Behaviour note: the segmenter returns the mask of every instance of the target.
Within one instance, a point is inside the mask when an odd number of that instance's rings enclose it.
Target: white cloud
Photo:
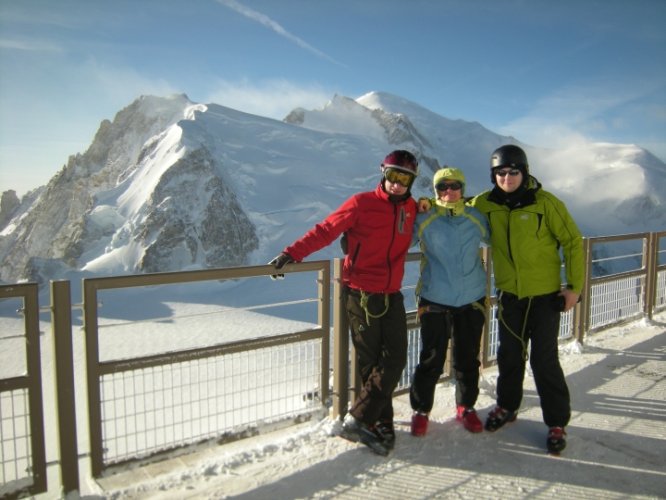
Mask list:
[[[81,73],[87,75],[85,80],[86,86],[91,84],[97,93],[104,97],[104,101],[108,101],[116,105],[125,106],[141,95],[154,95],[163,96],[184,91],[176,88],[166,80],[149,78],[130,67],[115,66],[113,67],[91,60],[80,68]]]
[[[47,41],[33,40],[2,39],[0,40],[0,49],[25,51],[34,52],[63,52],[62,47],[59,46]]]
[[[631,121],[628,116],[645,116],[637,111],[641,107],[640,100],[655,91],[662,83],[658,81],[603,82],[591,81],[584,85],[568,86],[538,101],[529,114],[511,121],[499,128],[499,133],[516,136],[524,142],[537,146],[559,148],[587,142],[616,141],[616,133],[630,130],[645,126],[645,121]],[[624,112],[622,117],[618,116],[617,111],[628,106],[632,112]]]
[[[220,80],[217,84],[215,90],[211,92],[205,102],[218,104],[242,111],[281,120],[296,107],[302,107],[308,109],[321,108],[331,99],[335,92],[315,85],[309,86],[302,86],[283,80],[270,80],[258,83],[250,82],[246,80],[235,82]]]
[[[278,23],[266,15],[245,6],[234,0],[216,0],[221,4],[239,13],[244,16],[265,26],[272,30],[276,33],[284,37],[310,52],[335,64],[345,67],[345,65],[337,61],[323,52],[309,44],[300,38],[289,32]]]

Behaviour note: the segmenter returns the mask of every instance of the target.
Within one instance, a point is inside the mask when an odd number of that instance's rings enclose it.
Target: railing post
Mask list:
[[[32,462],[31,468],[33,483],[27,490],[34,494],[46,492],[48,487],[47,482],[45,436],[45,430],[41,360],[39,312],[39,295],[37,283],[27,283],[4,288],[8,293],[7,297],[23,297],[24,331],[26,371],[25,377],[20,377],[23,389],[27,389],[29,429],[29,443]]]
[[[346,413],[349,401],[349,342],[348,323],[343,302],[344,292],[341,279],[342,273],[342,260],[338,258],[333,260],[333,323],[334,339],[333,354],[333,397],[332,412],[331,417],[335,418],[339,417],[343,417]]]
[[[581,329],[582,318],[582,305],[583,304],[579,303],[574,306],[573,312],[572,323],[572,334],[573,338],[582,343],[582,339],[583,337]],[[583,292],[581,292],[581,297],[583,296]]]
[[[488,360],[490,337],[492,307],[491,298],[493,294],[491,288],[492,274],[491,249],[488,247],[481,247],[481,254],[486,273],[486,298],[484,307],[485,313],[485,319],[483,329],[481,345],[481,366],[486,367],[489,365]]]
[[[83,307],[83,322],[85,334],[86,356],[86,378],[88,398],[88,411],[91,469],[93,477],[100,477],[103,470],[103,438],[100,403],[101,396],[99,382],[100,377],[99,362],[98,315],[98,296],[95,281],[82,279]]]
[[[645,261],[646,265],[646,272],[645,311],[649,320],[652,320],[656,300],[657,280],[657,266],[658,240],[657,233],[651,232],[648,236]]]
[[[321,368],[321,379],[320,383],[321,389],[321,401],[326,403],[329,396],[330,346],[330,266],[326,265],[318,274],[318,294],[319,298],[318,309],[318,321],[325,333],[322,339]]]
[[[70,281],[51,281],[51,315],[54,355],[59,437],[61,478],[63,489],[65,495],[79,490],[78,445],[76,419],[74,365],[72,334]]]
[[[589,328],[591,311],[591,289],[592,267],[592,243],[590,238],[584,238],[583,241],[585,262],[585,272],[583,288],[581,292],[581,302],[580,307],[581,311],[578,320],[578,341],[582,344],[584,341],[584,337]]]

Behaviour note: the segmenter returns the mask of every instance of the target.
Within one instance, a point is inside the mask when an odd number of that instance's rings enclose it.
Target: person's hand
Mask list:
[[[569,289],[565,289],[560,292],[560,295],[564,297],[564,306],[562,312],[565,312],[569,310],[574,307],[580,298],[580,294],[577,293]]]
[[[295,262],[290,255],[286,253],[282,252],[268,263],[269,264],[274,266],[277,271],[281,269],[287,264]],[[283,279],[285,274],[280,273],[278,274],[271,275],[271,279],[274,280]]]
[[[431,207],[431,203],[429,199],[425,198],[421,197],[423,198],[419,198],[417,206],[418,213],[420,213],[427,212]]]

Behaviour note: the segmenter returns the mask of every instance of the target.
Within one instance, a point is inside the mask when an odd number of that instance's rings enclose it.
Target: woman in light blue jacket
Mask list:
[[[410,400],[413,411],[411,431],[414,436],[423,436],[427,431],[429,413],[432,409],[436,384],[443,371],[449,340],[453,339],[453,364],[456,382],[457,419],[471,432],[481,432],[483,427],[474,409],[478,394],[480,344],[485,317],[486,276],[479,249],[481,244],[489,242],[489,227],[486,217],[475,208],[466,206],[463,198],[465,183],[464,174],[457,168],[445,167],[435,173],[433,182],[436,198],[427,212],[419,213],[414,228],[413,243],[419,242],[422,254],[420,279],[417,290],[422,347],[410,390]]]

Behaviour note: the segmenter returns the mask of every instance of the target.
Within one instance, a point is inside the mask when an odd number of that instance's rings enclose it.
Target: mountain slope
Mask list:
[[[112,122],[105,119],[86,153],[74,155],[46,186],[29,194],[19,203],[7,193],[0,217],[4,227],[0,235],[1,279],[9,282],[24,279],[43,281],[74,271],[105,275],[233,266],[264,263],[356,192],[373,189],[380,179],[379,162],[392,149],[411,149],[420,160],[421,172],[412,194],[430,196],[432,173],[444,163],[462,168],[467,176],[466,195],[490,188],[488,158],[493,149],[506,142],[521,144],[528,152],[531,173],[568,205],[586,235],[623,233],[666,228],[664,204],[666,166],[648,152],[632,145],[590,144],[557,151],[532,148],[510,137],[495,134],[474,121],[450,120],[402,98],[374,91],[355,100],[337,95],[320,110],[295,109],[283,122],[245,113],[215,104],[195,104],[182,94],[165,98],[144,95],[118,113]],[[334,245],[309,258],[328,258],[341,255]]]

